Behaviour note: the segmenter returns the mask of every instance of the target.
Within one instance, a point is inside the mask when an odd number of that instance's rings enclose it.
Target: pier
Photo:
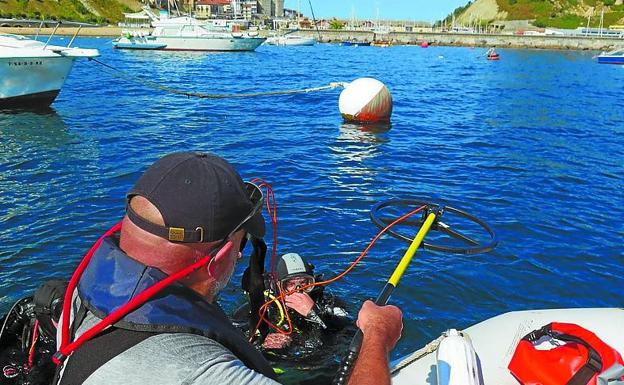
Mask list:
[[[425,41],[432,45],[449,46],[462,46],[516,48],[561,49],[584,50],[607,50],[616,47],[624,47],[624,39],[611,38],[567,36],[555,35],[535,36],[496,34],[437,33],[425,32],[392,32],[382,35],[376,34],[371,31],[327,30],[316,31],[311,29],[299,31],[298,35],[319,37],[319,31],[322,42],[338,43],[342,41],[372,41],[376,39],[386,40],[398,45],[418,45]]]

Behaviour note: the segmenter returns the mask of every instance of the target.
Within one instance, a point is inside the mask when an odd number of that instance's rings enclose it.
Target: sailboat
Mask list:
[[[377,8],[377,21],[376,26],[373,30],[374,34],[373,41],[371,45],[378,47],[390,47],[392,44],[389,38],[390,27],[386,25],[380,25],[379,16],[379,8]]]
[[[314,46],[317,42],[316,38],[312,37],[306,37],[294,34],[297,31],[290,31],[279,36],[275,36],[267,38],[265,44],[269,45],[286,46]],[[297,19],[297,29],[300,25],[300,14],[301,16],[300,7],[300,0],[298,4]]]
[[[343,46],[370,46],[372,42],[364,41],[359,41],[354,39],[352,40],[346,40],[341,42],[340,45]],[[355,7],[352,7],[352,16],[350,22],[350,29],[355,30],[357,27],[357,22],[355,14]]]

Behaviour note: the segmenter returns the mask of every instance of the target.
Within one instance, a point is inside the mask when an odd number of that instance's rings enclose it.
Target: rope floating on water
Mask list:
[[[249,93],[227,94],[211,94],[199,92],[186,91],[160,84],[149,80],[136,77],[110,65],[93,58],[88,59],[93,61],[115,72],[119,76],[155,89],[178,95],[206,99],[219,99],[242,98],[263,97],[316,92],[335,89],[339,87],[345,87],[349,83],[343,82],[332,82],[324,86],[299,89]]]

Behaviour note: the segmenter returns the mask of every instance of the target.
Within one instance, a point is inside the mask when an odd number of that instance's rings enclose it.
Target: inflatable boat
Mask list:
[[[487,385],[518,385],[519,381],[512,375],[508,367],[520,340],[529,333],[553,322],[576,324],[594,333],[603,341],[619,352],[624,352],[624,308],[580,308],[578,309],[530,310],[506,313],[489,319],[464,329],[463,334],[469,337],[475,352],[481,383]],[[447,379],[438,382],[439,373],[443,372],[439,366],[447,364],[438,357],[438,348],[444,337],[442,336],[409,355],[392,362],[392,383],[398,385],[418,384],[427,385],[443,385]],[[468,378],[463,384],[474,384]]]

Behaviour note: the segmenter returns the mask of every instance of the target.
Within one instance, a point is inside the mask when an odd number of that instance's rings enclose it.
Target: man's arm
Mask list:
[[[391,383],[388,356],[400,337],[402,329],[402,313],[396,306],[377,306],[371,301],[365,301],[359,313],[357,323],[363,334],[363,343],[348,384],[353,385],[382,385]]]

